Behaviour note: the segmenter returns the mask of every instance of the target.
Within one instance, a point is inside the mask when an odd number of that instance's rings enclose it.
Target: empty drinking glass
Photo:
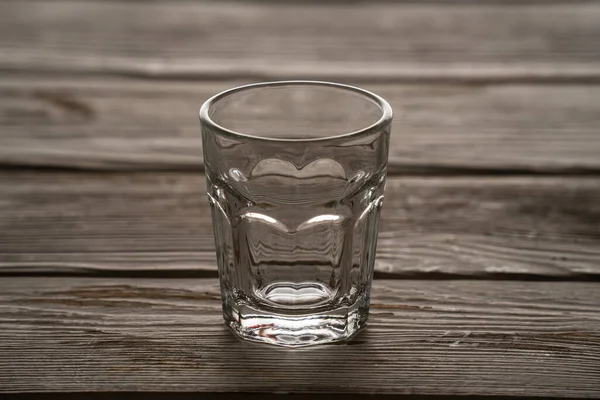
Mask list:
[[[208,195],[211,204],[224,316],[226,323],[242,338],[288,346],[323,343],[346,339],[366,324],[377,239],[379,216],[383,198],[392,112],[388,103],[377,95],[361,89],[334,83],[306,81],[288,81],[255,84],[231,89],[209,99],[200,110]]]

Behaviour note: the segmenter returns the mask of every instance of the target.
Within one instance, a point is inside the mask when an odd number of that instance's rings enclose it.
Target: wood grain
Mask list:
[[[388,179],[380,232],[376,268],[378,277],[389,276],[419,278],[471,278],[595,280],[600,278],[600,181],[596,178],[426,178],[394,177]],[[198,173],[46,173],[10,171],[0,174],[0,274],[47,273],[91,274],[106,273],[207,275],[201,271],[216,271],[210,212],[205,194],[204,176]]]
[[[70,278],[3,278],[0,285],[0,392],[28,392],[209,391],[319,392],[401,394],[538,396],[545,397],[600,397],[600,290],[592,283],[565,283],[462,281],[378,281],[374,283],[370,323],[367,330],[346,344],[296,350],[289,350],[239,342],[231,336],[222,323],[218,284],[215,279],[177,280]]]
[[[24,2],[2,2],[0,16],[0,68],[5,70],[119,74],[152,77],[196,77],[207,78],[241,76],[265,80],[283,78],[370,79],[382,81],[434,79],[485,80],[599,80],[600,45],[597,39],[600,35],[600,4],[573,2],[552,5],[456,4],[449,6],[430,4],[358,3],[340,7],[335,5],[210,2],[128,2],[28,1]]]
[[[390,173],[420,171],[431,173],[454,171],[469,173],[478,171],[567,173],[600,170],[600,86],[578,85],[541,85],[387,84],[360,84],[386,98],[396,112],[390,151]],[[129,79],[88,78],[84,79],[36,77],[7,74],[0,77],[0,165],[116,170],[198,170],[202,168],[202,150],[197,113],[200,104],[216,92],[244,83],[239,81],[205,83],[195,82],[147,82]]]
[[[467,4],[465,5],[483,4],[520,6],[527,5],[546,5],[583,4],[598,3],[600,0],[288,0],[284,3],[304,5],[321,4],[344,6],[351,4],[370,3],[376,3],[383,4],[387,3],[404,4],[425,4],[446,5]],[[277,0],[227,0],[228,3],[233,5],[241,3],[252,4],[266,4],[281,3]],[[190,0],[150,0],[150,2],[168,2],[173,5],[180,3],[190,2]],[[78,0],[81,2],[85,1],[92,2],[109,2],[115,0]],[[125,0],[131,2],[138,2],[140,3],[149,2],[149,0]],[[200,0],[208,3],[213,2],[217,2],[220,0]],[[21,0],[24,1],[40,1],[38,0]],[[6,2],[12,0],[2,0]],[[57,0],[48,0],[52,2]]]

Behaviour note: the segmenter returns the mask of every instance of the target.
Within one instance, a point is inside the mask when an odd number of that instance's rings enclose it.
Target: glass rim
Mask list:
[[[324,81],[304,80],[288,80],[284,81],[261,82],[244,85],[225,90],[213,96],[203,103],[199,111],[199,117],[202,124],[207,126],[223,135],[236,138],[242,138],[274,142],[320,142],[344,138],[349,138],[359,137],[370,133],[391,122],[393,115],[392,108],[386,100],[376,94],[364,89],[349,85],[338,83]],[[240,92],[259,88],[285,86],[304,86],[319,86],[340,89],[360,94],[375,103],[381,110],[381,116],[377,121],[363,128],[345,133],[315,138],[280,138],[265,136],[261,136],[235,131],[224,127],[212,120],[209,114],[210,109],[221,100],[229,96]]]

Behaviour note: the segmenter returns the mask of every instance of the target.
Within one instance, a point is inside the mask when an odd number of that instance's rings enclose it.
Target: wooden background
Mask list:
[[[183,398],[193,391],[213,398],[224,392],[376,394],[397,397],[434,396],[600,397],[600,2],[587,0],[286,1],[91,1],[0,1],[0,394],[34,393],[109,398],[139,390]],[[222,325],[210,215],[206,199],[197,111],[201,103],[214,93],[243,83],[279,79],[326,79],[358,85],[383,95],[395,109],[388,184],[381,223],[370,327],[349,343],[293,351],[239,342]]]

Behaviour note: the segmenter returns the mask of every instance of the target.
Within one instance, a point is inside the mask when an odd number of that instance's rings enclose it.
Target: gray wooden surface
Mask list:
[[[600,143],[598,139],[600,86],[585,84],[544,85],[527,83],[511,84],[374,84],[357,82],[362,86],[379,94],[388,100],[396,112],[390,151],[390,172],[433,171],[445,170],[475,173],[479,170],[558,173],[594,172],[600,170]],[[213,94],[249,81],[243,80],[174,82],[105,78],[40,77],[7,73],[0,76],[0,123],[4,126],[0,139],[0,164],[112,170],[201,169],[201,147],[197,115],[200,104]]]
[[[385,205],[382,213],[376,267],[379,276],[409,277],[472,278],[591,280],[600,279],[600,188],[596,177],[393,177],[388,177]],[[209,204],[206,199],[204,175],[195,172],[89,173],[90,172],[0,172],[0,179],[4,184],[0,206],[0,274],[25,272],[94,274],[111,271],[122,274],[129,271],[135,274],[168,272],[205,276],[208,270],[216,277],[216,262]]]
[[[0,1],[0,390],[0,395],[33,393],[88,398],[138,397],[135,391],[218,397],[220,392],[376,394],[410,398],[416,395],[599,398],[600,390],[600,1],[512,0],[288,1],[175,1]],[[346,344],[291,351],[238,342],[222,326],[209,209],[206,201],[197,109],[211,94],[249,81],[285,79],[329,79],[365,87],[386,97],[395,109],[388,182],[381,224],[369,329]]]
[[[280,78],[317,78],[390,81],[399,79],[531,80],[542,81],[584,79],[596,81],[600,78],[599,34],[600,5],[596,2],[573,2],[567,0],[541,6],[534,4],[481,4],[476,0],[449,5],[413,2],[363,2],[351,4],[303,4],[299,2],[216,2],[164,1],[154,2],[76,1],[39,1],[5,2],[0,18],[1,33],[0,38],[1,68],[22,71],[53,71],[61,73],[103,73],[144,77],[215,78],[237,76],[263,79]]]
[[[374,283],[370,324],[368,329],[346,344],[294,350],[242,343],[231,336],[222,323],[218,283],[213,279],[183,279],[5,278],[6,285],[0,295],[0,350],[3,355],[0,385],[4,392],[87,391],[91,389],[100,392],[129,390],[218,392],[226,388],[230,391],[323,392],[396,394],[493,395],[585,397],[597,396],[600,367],[600,294],[595,283],[556,282],[549,292],[547,283],[535,282],[380,280]]]

